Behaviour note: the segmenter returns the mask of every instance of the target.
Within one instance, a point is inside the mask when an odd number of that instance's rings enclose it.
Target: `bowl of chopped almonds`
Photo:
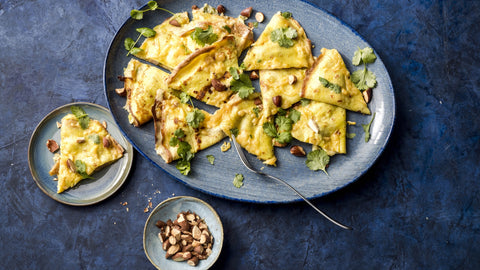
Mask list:
[[[215,210],[207,203],[197,198],[185,196],[179,196],[165,200],[155,207],[149,216],[144,227],[143,242],[144,250],[147,257],[156,268],[164,270],[171,269],[208,269],[213,265],[219,256],[222,248],[224,235],[223,232],[223,226],[219,217]]]

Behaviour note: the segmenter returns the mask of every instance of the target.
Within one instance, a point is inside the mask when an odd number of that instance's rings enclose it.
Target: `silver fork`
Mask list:
[[[277,181],[281,183],[286,186],[292,190],[308,204],[319,213],[328,220],[338,226],[344,229],[351,230],[352,230],[352,228],[348,226],[342,224],[333,219],[327,215],[322,211],[315,206],[304,196],[289,184],[283,180],[274,176],[268,174],[261,171],[257,170],[251,165],[247,159],[243,150],[236,140],[236,136],[232,134],[232,140],[234,144],[236,150],[242,162],[248,170],[257,174],[268,177]]]

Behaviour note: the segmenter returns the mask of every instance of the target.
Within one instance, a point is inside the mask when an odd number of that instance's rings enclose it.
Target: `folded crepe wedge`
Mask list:
[[[226,36],[221,41],[217,42],[210,46],[198,50],[189,56],[172,71],[166,82],[168,87],[177,90],[182,91],[193,97],[210,105],[218,107],[223,105],[234,92],[228,89],[232,79],[228,71],[230,67],[238,69],[238,58],[236,52],[236,44],[233,36]]]
[[[135,54],[136,57],[162,67],[171,71],[186,58],[197,50],[221,40],[228,35],[232,35],[235,39],[238,57],[242,51],[253,43],[253,33],[251,29],[245,25],[242,19],[206,12],[205,8],[192,10],[193,18],[190,22],[187,12],[177,13],[152,29],[157,33],[152,37],[146,38],[140,47],[141,51]],[[192,39],[191,35],[197,28],[210,32],[215,38],[211,39],[212,43],[205,43]]]
[[[278,11],[272,18],[262,33],[248,51],[243,62],[247,70],[275,69],[294,68],[309,68],[314,62],[311,49],[311,42],[307,37],[304,30],[298,22],[291,17],[286,18]],[[285,43],[273,41],[280,36],[283,40],[287,39]],[[297,37],[289,39],[294,31]],[[292,41],[289,43],[288,39]],[[286,33],[286,36],[282,35]]]
[[[334,105],[344,108],[348,110],[365,114],[371,114],[361,92],[354,84],[351,80],[350,73],[346,67],[344,62],[339,52],[335,49],[331,49],[321,48],[321,54],[317,59],[311,69],[307,71],[307,74],[302,88],[301,97]]]
[[[269,165],[275,165],[277,159],[276,158],[274,152],[273,142],[271,137],[264,133],[263,128],[263,124],[268,121],[269,118],[264,117],[260,111],[261,105],[261,101],[259,93],[255,93],[250,95],[247,99],[243,99],[238,96],[238,94],[233,95],[228,102],[214,113],[213,117],[216,124],[217,122],[219,126],[229,137],[233,132],[237,132],[236,137],[238,143],[251,154],[255,155],[258,159],[263,160],[263,163]]]
[[[276,114],[280,108],[285,109],[289,108],[300,100],[301,91],[303,83],[305,77],[306,69],[301,69],[292,68],[288,69],[268,70],[259,70],[259,82],[262,95],[263,111],[264,115],[268,117]],[[274,104],[274,99],[278,103]]]
[[[186,103],[182,103],[180,99],[171,91],[158,91],[155,103],[152,109],[154,118],[155,136],[155,147],[156,153],[162,157],[167,164],[180,158],[177,152],[179,146],[172,146],[170,143],[177,130],[181,129],[185,135],[182,140],[188,143],[191,147],[191,152],[195,153],[199,151],[215,144],[221,140],[226,136],[220,127],[218,127],[217,123],[213,122],[212,115],[203,110],[196,109],[191,105]],[[189,125],[187,121],[187,115],[195,110],[204,114],[204,120],[199,124],[198,128],[194,128]]]
[[[83,180],[87,178],[99,169],[117,160],[123,156],[124,149],[108,132],[104,126],[98,121],[91,118],[88,122],[88,127],[82,128],[76,116],[72,114],[68,114],[61,119],[61,131],[60,156],[54,156],[55,164],[50,172],[50,175],[57,175],[57,193],[61,193],[68,189],[73,187]]]
[[[294,138],[300,141],[319,146],[330,155],[346,153],[346,110],[340,107],[316,101],[310,101],[308,104],[300,103],[293,108],[301,113],[300,120],[293,124],[291,133]]]
[[[152,107],[155,101],[156,93],[159,89],[163,90],[167,87],[165,81],[169,74],[156,67],[146,64],[134,59],[131,59],[124,71],[124,76],[122,79],[124,82],[124,87],[127,97],[125,108],[129,113],[128,118],[130,123],[137,127],[138,127],[146,123],[152,119]]]

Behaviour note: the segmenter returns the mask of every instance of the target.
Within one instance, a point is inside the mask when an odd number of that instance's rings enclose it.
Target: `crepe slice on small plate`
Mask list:
[[[219,107],[224,104],[234,92],[226,88],[230,85],[231,77],[228,71],[230,67],[238,69],[238,60],[236,52],[236,44],[233,36],[226,36],[221,41],[217,42],[210,46],[198,50],[189,56],[175,68],[167,79],[168,87],[177,90],[185,92],[189,95],[209,105]]]
[[[290,16],[284,16],[279,12],[274,15],[257,40],[248,51],[243,62],[247,70],[275,69],[294,68],[309,68],[314,62],[311,49],[311,42],[307,37],[304,30],[298,22]]]
[[[232,132],[238,132],[236,135],[237,142],[250,153],[254,155],[268,165],[275,165],[276,161],[272,139],[272,138],[263,132],[263,124],[269,120],[257,111],[260,111],[261,100],[259,96],[260,93],[255,93],[250,95],[247,99],[240,98],[238,94],[233,95],[227,103],[215,112],[213,116],[214,122],[218,124],[225,133],[230,136]]]
[[[123,156],[124,149],[108,132],[106,129],[98,120],[91,119],[82,111],[80,120],[73,114],[68,114],[62,118],[60,134],[61,134],[60,155],[54,155],[55,164],[50,171],[50,175],[57,175],[58,182],[57,185],[57,193],[61,193],[66,190],[75,186],[82,180],[90,177],[97,170],[117,160]]]
[[[124,71],[124,75],[122,79],[124,82],[124,90],[126,91],[127,99],[125,108],[129,113],[128,118],[130,123],[137,127],[151,120],[152,118],[152,107],[154,103],[157,90],[162,89],[162,90],[166,89],[166,83],[165,81],[169,74],[156,67],[142,63],[139,60],[131,59]]]
[[[259,76],[260,86],[262,95],[263,111],[264,115],[268,117],[277,113],[279,108],[286,109],[290,108],[294,104],[301,100],[300,96],[304,78],[305,77],[306,69],[301,69],[291,68],[289,69],[267,70],[259,70]]]
[[[226,36],[230,35],[234,37],[236,43],[237,55],[240,56],[241,52],[253,43],[253,33],[251,29],[244,24],[243,20],[213,13],[214,8],[208,9],[204,8],[193,10],[193,21],[189,20],[187,12],[177,13],[152,29],[157,33],[152,37],[146,38],[140,47],[141,51],[135,54],[135,56],[171,71],[186,58],[197,50],[220,41]],[[199,34],[197,37],[195,33]]]
[[[300,119],[295,123],[293,125],[291,133],[294,138],[300,141],[319,146],[330,155],[346,153],[346,110],[340,107],[316,101],[311,101],[309,102],[302,102],[295,106],[294,109],[300,112]]]
[[[354,84],[351,80],[350,73],[346,67],[344,62],[339,52],[335,49],[330,49],[322,48],[321,53],[310,70],[308,70],[302,89],[301,97],[330,104],[339,106],[348,110],[365,114],[371,114],[361,92]]]
[[[177,153],[178,147],[175,143],[171,143],[174,138],[177,130],[181,130],[183,136],[178,139],[188,143],[191,147],[191,152],[195,153],[199,151],[215,144],[221,140],[226,136],[220,127],[218,127],[217,123],[212,121],[212,115],[203,110],[197,109],[191,105],[186,103],[182,103],[180,99],[176,96],[174,92],[168,91],[158,91],[154,106],[152,109],[154,117],[155,137],[155,147],[156,153],[162,157],[167,164],[180,158],[179,154]],[[203,114],[203,120],[199,123],[197,128],[193,128],[188,122],[189,117],[194,111],[198,114]]]

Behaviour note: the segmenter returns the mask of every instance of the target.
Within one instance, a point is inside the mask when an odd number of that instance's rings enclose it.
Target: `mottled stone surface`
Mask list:
[[[316,5],[338,17],[357,31],[375,48],[387,67],[394,86],[397,105],[397,120],[391,140],[378,161],[360,180],[337,192],[313,202],[333,216],[354,227],[354,231],[344,231],[333,226],[302,203],[274,205],[260,205],[228,201],[207,195],[188,188],[170,177],[137,153],[130,176],[123,187],[109,199],[93,206],[77,207],[66,206],[47,197],[35,184],[28,169],[27,154],[29,138],[38,122],[49,112],[59,106],[76,101],[87,101],[106,106],[102,78],[104,56],[115,33],[127,17],[129,10],[145,3],[141,1],[0,1],[0,107],[2,114],[0,121],[0,266],[7,269],[153,269],[144,254],[142,243],[143,226],[148,215],[144,210],[150,200],[154,205],[174,195],[190,195],[205,200],[215,208],[223,221],[225,233],[224,249],[213,269],[480,269],[480,263],[480,160],[480,125],[478,120],[480,99],[480,55],[477,50],[480,43],[480,1],[315,1]]]

